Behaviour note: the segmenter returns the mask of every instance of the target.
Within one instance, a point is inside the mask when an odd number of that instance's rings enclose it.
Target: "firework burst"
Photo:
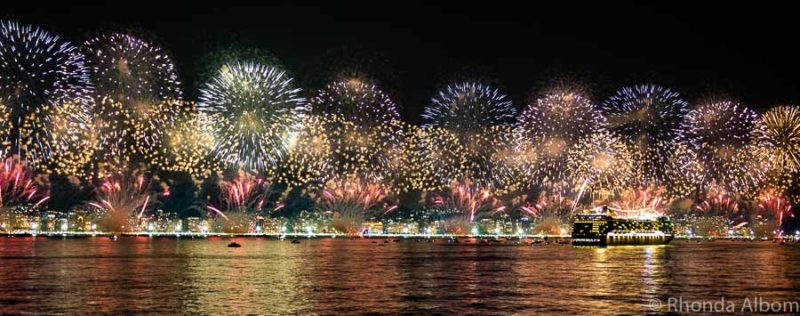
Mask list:
[[[568,168],[576,185],[583,186],[597,196],[610,196],[621,191],[630,184],[633,177],[633,163],[632,156],[626,144],[616,136],[608,132],[600,132],[588,136],[579,141],[577,145],[572,147],[568,155]]]
[[[207,116],[196,112],[193,104],[186,104],[181,110],[173,125],[165,128],[163,144],[150,154],[147,155],[147,160],[162,170],[174,172],[185,172],[192,176],[197,182],[209,177],[214,174],[221,174],[222,170],[221,163],[213,156],[214,136],[211,128],[212,124]]]
[[[332,143],[325,128],[325,123],[328,117],[324,116],[310,115],[303,119],[302,128],[290,138],[289,149],[285,158],[282,163],[278,181],[292,187],[310,187],[315,188],[319,185],[324,184],[326,178],[331,174]]]
[[[41,107],[65,101],[79,100],[79,106],[88,106],[89,96],[92,92],[89,68],[85,66],[84,56],[70,43],[35,26],[23,25],[10,21],[0,21],[0,101],[8,112],[9,125],[10,131],[6,132],[9,139],[3,141],[10,143],[12,149],[26,161],[30,161],[28,151],[42,141],[38,139],[22,138],[22,128],[23,120]]]
[[[316,92],[315,96],[310,101],[312,111],[316,114],[335,114],[361,127],[369,127],[400,119],[397,107],[387,94],[380,90],[374,85],[358,79],[336,81],[325,86],[325,88]]]
[[[327,178],[358,176],[374,181],[381,181],[387,178],[393,169],[395,158],[399,157],[402,151],[403,133],[402,123],[398,121],[393,121],[367,128],[359,126],[337,115],[325,115],[320,122],[322,130],[325,132],[330,143],[330,155],[329,165],[331,172]]]
[[[738,194],[748,194],[761,180],[765,166],[758,161],[754,161],[752,142],[757,120],[756,113],[737,103],[730,101],[706,102],[690,112],[686,117],[684,141],[696,151],[706,173],[703,178],[703,185],[708,187],[713,185],[720,186],[726,191]]]
[[[739,211],[739,204],[737,200],[729,194],[723,191],[715,190],[710,190],[707,195],[707,197],[695,207],[701,216],[718,216],[732,218],[738,215]]]
[[[500,170],[492,162],[490,158],[496,155],[499,148],[498,144],[508,144],[511,140],[511,127],[516,110],[506,96],[489,86],[474,82],[464,82],[448,86],[433,98],[431,106],[427,107],[422,115],[424,122],[423,126],[429,128],[438,128],[451,133],[462,150],[458,152],[447,152],[448,155],[462,155],[457,160],[463,161],[460,165],[456,166],[459,170],[456,178],[444,179],[446,184],[451,180],[468,178],[481,185],[493,185]],[[429,149],[430,152],[437,150],[448,150],[438,145]]]
[[[638,188],[629,188],[622,192],[620,196],[616,201],[612,202],[609,208],[614,213],[615,217],[626,218],[635,218],[660,216],[664,215],[669,204],[668,200],[665,196],[665,189],[662,187],[642,187]]]
[[[145,162],[156,151],[165,144],[165,131],[176,124],[176,119],[194,106],[190,103],[178,100],[165,100],[154,103],[138,103],[132,106],[108,97],[99,100],[97,113],[94,118],[93,129],[97,131],[97,161],[109,164],[116,167],[125,167],[131,163]]]
[[[436,95],[432,100],[431,106],[427,107],[422,115],[425,127],[440,127],[461,134],[469,135],[492,126],[511,124],[516,112],[510,100],[496,89],[489,86],[474,82],[464,82],[450,85]]]
[[[458,136],[454,133],[445,129],[432,127],[423,127],[418,130],[417,136],[418,144],[418,154],[422,160],[420,175],[422,179],[419,187],[431,190],[447,187],[453,181],[457,179],[463,174],[463,170],[467,163],[464,146],[459,140]]]
[[[737,199],[726,192],[718,189],[711,189],[706,194],[705,198],[695,206],[696,216],[694,220],[694,231],[696,235],[718,237],[727,235],[729,230],[742,214],[740,212],[739,202]]]
[[[505,207],[495,198],[492,188],[482,187],[473,183],[468,179],[452,182],[448,190],[443,194],[435,196],[433,200],[433,204],[444,220],[444,231],[451,234],[462,235],[470,234],[477,221],[481,219],[499,212],[505,211]]]
[[[9,110],[6,106],[2,96],[0,96],[0,154],[2,157],[6,157],[11,148],[10,147],[11,143],[9,139],[9,133],[12,128],[13,124],[10,120],[10,115]]]
[[[498,190],[504,193],[509,193],[521,190],[531,189],[536,185],[534,179],[530,175],[535,173],[535,170],[538,166],[538,161],[540,154],[538,145],[528,139],[522,137],[517,128],[511,132],[511,139],[504,143],[495,144],[498,148],[496,153],[492,157],[492,164],[498,172],[495,173],[495,180]]]
[[[49,200],[49,195],[46,189],[44,189],[38,180],[34,178],[33,174],[26,164],[15,157],[4,159],[0,167],[0,210],[6,210],[19,207],[27,207],[34,209],[40,206],[44,203]]]
[[[665,178],[668,185],[666,187],[668,196],[672,198],[686,198],[699,193],[704,177],[706,173],[704,165],[698,156],[698,153],[686,144],[676,144],[671,155],[668,159],[665,168]]]
[[[251,170],[269,171],[274,169],[277,163],[286,153],[290,136],[298,130],[308,110],[304,100],[298,94],[300,90],[293,87],[291,78],[283,71],[275,67],[248,63],[235,64],[223,66],[218,73],[200,92],[199,110],[217,122],[213,127],[215,138],[215,154],[229,165]]]
[[[215,221],[220,231],[227,233],[250,233],[256,231],[255,226],[257,217],[271,215],[271,213],[282,209],[284,205],[279,197],[276,202],[274,186],[271,182],[251,174],[240,171],[235,178],[229,181],[223,180],[219,182],[221,193],[217,204],[208,203],[207,207],[209,211],[215,214]]]
[[[777,192],[773,189],[764,189],[759,195],[756,201],[757,206],[751,210],[749,221],[749,225],[757,237],[765,236],[770,237],[778,236],[782,235],[782,226],[784,219],[795,216],[792,212],[792,204],[785,196]]]
[[[87,168],[93,156],[95,149],[95,145],[92,128],[92,118],[83,105],[81,100],[66,101],[45,105],[35,110],[23,119],[21,130],[21,136],[26,139],[36,139],[40,141],[30,145],[28,159],[40,169],[47,169],[57,174],[87,178]]]
[[[392,164],[396,166],[396,170],[390,186],[393,192],[402,193],[416,190],[421,191],[428,191],[437,187],[434,184],[434,173],[426,167],[427,160],[422,154],[423,145],[426,129],[413,125],[406,125],[404,129],[403,141],[400,147],[400,154]]]
[[[554,190],[552,193],[542,192],[534,203],[527,203],[518,208],[524,213],[533,217],[535,223],[532,231],[534,234],[555,235],[565,235],[569,230],[570,222],[575,213],[574,207],[575,201],[571,200],[567,195],[562,193],[561,190]]]
[[[153,182],[144,172],[138,170],[129,172],[115,172],[107,175],[96,188],[96,198],[88,204],[96,209],[102,218],[101,223],[103,228],[113,232],[132,232],[141,229],[143,216],[156,204],[157,192],[152,188]],[[167,187],[162,187],[162,194],[167,194]]]
[[[606,118],[609,130],[625,138],[631,147],[636,169],[636,182],[641,185],[646,185],[650,183],[658,184],[664,182],[664,172],[663,168],[669,156],[675,140],[679,138],[684,117],[688,112],[688,103],[675,91],[655,85],[637,85],[630,87],[624,87],[602,104],[601,110]]]
[[[555,183],[567,180],[567,162],[568,152],[582,139],[603,129],[604,120],[596,106],[586,97],[577,92],[565,90],[549,94],[537,100],[535,104],[527,106],[518,119],[517,123],[523,138],[539,145],[541,149],[537,163],[538,167],[533,169],[534,174],[530,175],[531,178],[538,178],[541,184]]]
[[[790,172],[797,172],[800,168],[800,108],[793,106],[778,106],[764,113],[759,121],[761,127],[754,130],[756,138],[760,147],[762,148],[763,158],[770,160],[778,169]]]
[[[774,188],[787,192],[795,185],[795,179],[800,169],[800,108],[793,106],[779,106],[769,110],[761,116],[758,122],[759,127],[754,132],[758,150],[758,160],[771,162],[766,181]]]
[[[328,182],[317,198],[317,207],[319,212],[332,214],[333,220],[333,226],[337,231],[351,235],[360,234],[362,230],[361,226],[364,220],[371,216],[382,216],[398,207],[389,202],[387,192],[380,184],[367,181],[357,177],[335,179]]]
[[[518,189],[520,185],[515,170],[516,165],[512,161],[516,155],[517,147],[515,142],[519,139],[510,126],[492,126],[466,143],[465,157],[467,162],[463,178],[473,179],[477,185],[494,187],[497,194],[501,195]]]
[[[98,95],[107,96],[124,103],[129,103],[134,106],[139,103],[156,103],[161,100],[180,99],[182,95],[180,84],[174,65],[170,56],[159,47],[130,34],[115,33],[101,35],[86,41],[83,46],[88,64],[92,70],[92,76]]]

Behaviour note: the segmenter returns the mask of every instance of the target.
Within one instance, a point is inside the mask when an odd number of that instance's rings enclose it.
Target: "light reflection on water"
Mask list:
[[[351,240],[335,239],[303,240],[301,244],[265,239],[240,239],[241,248],[228,248],[226,239],[188,240],[125,238],[115,241],[104,238],[71,239],[2,238],[0,243],[0,313],[38,312],[74,314],[84,312],[105,313],[304,314],[314,312],[337,314],[364,312],[419,314],[423,313],[462,314],[466,313],[525,314],[537,312],[557,312],[605,314],[640,314],[647,311],[649,300],[681,296],[687,299],[739,299],[758,295],[773,300],[797,300],[800,292],[800,246],[775,246],[770,243],[692,243],[679,241],[667,246],[592,248],[575,248],[560,245],[528,246],[426,243],[407,241],[385,243],[381,240]]]

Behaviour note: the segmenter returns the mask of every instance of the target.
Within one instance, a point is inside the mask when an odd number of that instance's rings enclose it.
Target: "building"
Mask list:
[[[384,225],[382,222],[378,221],[366,221],[361,224],[362,228],[361,230],[368,234],[383,234],[384,232]]]
[[[202,227],[204,226],[201,224],[202,220],[198,217],[189,217],[187,218],[186,219],[187,227],[187,231],[190,232],[195,233],[199,233],[203,231]]]

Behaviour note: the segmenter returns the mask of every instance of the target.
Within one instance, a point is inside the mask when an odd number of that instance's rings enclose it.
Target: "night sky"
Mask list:
[[[691,101],[710,96],[732,96],[758,110],[776,104],[798,104],[800,100],[797,53],[793,47],[797,38],[794,9],[776,7],[762,8],[727,3],[723,6],[677,6],[667,2],[644,5],[640,4],[573,3],[524,5],[518,2],[438,3],[403,1],[394,4],[381,1],[336,3],[332,1],[311,2],[241,3],[168,2],[113,1],[103,4],[45,4],[34,1],[16,1],[0,10],[0,16],[43,27],[79,43],[98,31],[133,30],[155,40],[173,54],[188,95],[194,96],[199,79],[198,70],[209,51],[228,45],[251,46],[271,52],[296,76],[299,83],[307,91],[317,88],[334,74],[355,64],[392,94],[402,108],[406,120],[415,122],[435,90],[455,79],[476,78],[494,84],[510,95],[519,109],[540,90],[556,81],[577,82],[589,88],[599,102],[621,85],[644,82],[657,83],[678,89]]]
[[[760,111],[777,104],[800,104],[800,65],[795,47],[797,38],[795,9],[772,5],[766,8],[728,3],[721,5],[674,5],[671,1],[648,4],[523,3],[498,1],[433,3],[410,1],[389,2],[379,1],[338,3],[334,1],[251,3],[188,1],[184,2],[110,1],[106,3],[79,3],[45,4],[38,1],[17,1],[3,4],[0,17],[37,25],[77,43],[104,31],[129,31],[159,44],[173,55],[189,98],[195,97],[209,53],[224,47],[251,47],[272,53],[294,76],[307,95],[343,71],[355,69],[376,82],[399,103],[405,120],[415,123],[436,90],[455,80],[478,79],[496,86],[510,95],[519,109],[540,91],[558,82],[574,83],[590,89],[596,101],[601,101],[622,85],[647,82],[677,88],[690,101],[719,96],[733,97]],[[78,196],[73,192],[59,191],[65,201]]]

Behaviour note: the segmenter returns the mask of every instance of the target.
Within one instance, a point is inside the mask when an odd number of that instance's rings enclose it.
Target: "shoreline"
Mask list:
[[[154,232],[122,233],[96,232],[13,232],[11,233],[0,233],[0,238],[13,238],[38,237],[54,239],[93,238],[109,238],[113,236],[124,237],[145,237],[149,238],[188,239],[246,238],[267,239],[322,239],[326,238],[335,239],[475,239],[498,240],[572,240],[571,235],[540,235],[496,234],[463,235],[447,234],[376,234],[354,235],[327,233],[312,234],[304,233],[201,233]],[[737,241],[748,242],[767,241],[771,242],[778,239],[782,239],[788,242],[799,240],[794,236],[787,236],[768,239],[762,239],[746,237],[720,237],[686,236],[675,236],[674,240],[699,242],[703,241],[712,242],[717,240],[724,241]]]

